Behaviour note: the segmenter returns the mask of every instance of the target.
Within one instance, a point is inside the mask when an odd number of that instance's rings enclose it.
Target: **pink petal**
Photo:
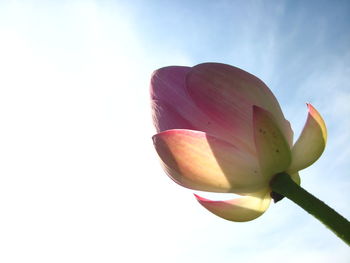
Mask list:
[[[155,126],[158,132],[161,132],[170,129],[185,129],[198,130],[206,132],[211,130],[215,130],[216,125],[214,121],[197,107],[188,94],[186,87],[186,76],[191,68],[187,67],[171,66],[169,67],[165,67],[157,70],[152,74],[151,85],[152,113]]]
[[[266,186],[268,182],[262,177],[258,168],[258,163],[256,157],[242,151],[233,145],[223,140],[207,134],[203,132],[187,130],[169,130],[155,135],[153,138],[155,147],[163,163],[165,170],[172,179],[179,184],[185,187],[196,190],[216,192],[255,192]]]
[[[177,102],[178,97],[185,97],[186,89],[186,81],[185,79],[187,74],[191,69],[190,67],[176,66],[171,66],[167,67],[161,68],[153,72],[150,88],[151,99],[163,100],[169,103],[172,102]]]
[[[275,97],[265,84],[258,78],[238,68],[223,64],[215,63],[206,63],[195,66],[187,75],[187,88],[190,95],[198,107],[227,131],[230,131],[231,135],[241,140],[252,149],[254,149],[252,122],[252,106],[256,105],[261,107],[272,113],[278,125],[283,132],[290,137],[291,128],[286,124],[283,114]]]
[[[301,134],[292,149],[292,162],[288,170],[292,173],[303,169],[309,166],[317,160],[321,155],[324,151],[327,139],[327,131],[325,123],[321,116],[318,112],[311,104],[307,104],[309,113],[304,127]]]
[[[243,222],[248,221],[255,219],[261,215],[266,211],[269,206],[271,200],[269,192],[265,191],[254,196],[248,196],[225,201],[212,201],[196,195],[195,196],[199,203],[211,212],[218,216],[227,220],[239,222]]]
[[[289,166],[291,162],[291,155],[290,148],[283,134],[275,122],[273,115],[258,106],[253,106],[253,117],[254,129],[255,143],[259,159],[260,167],[262,172],[265,177],[270,178],[276,174],[285,171]]]
[[[162,68],[154,72],[152,76],[150,90],[152,102],[152,110],[153,120],[157,130],[159,132],[166,130],[175,128],[182,129],[193,129],[193,125],[186,119],[184,112],[195,116],[198,114],[199,110],[194,106],[186,92],[185,84],[185,78],[190,69],[189,67],[169,66],[171,67]]]
[[[196,129],[189,120],[182,116],[176,108],[176,107],[170,105],[163,101],[158,100],[154,100],[150,103],[152,103],[152,114],[153,122],[158,132],[173,129],[189,129],[194,130]]]
[[[170,129],[186,129],[197,130],[209,133],[221,138],[226,139],[240,147],[247,148],[252,153],[254,153],[255,149],[249,149],[245,143],[237,136],[234,138],[232,131],[227,129],[219,124],[204,112],[198,108],[189,95],[187,90],[185,81],[186,75],[191,69],[187,67],[181,67],[174,66],[162,68],[154,72],[151,81],[152,115],[155,126],[158,132],[164,131]]]

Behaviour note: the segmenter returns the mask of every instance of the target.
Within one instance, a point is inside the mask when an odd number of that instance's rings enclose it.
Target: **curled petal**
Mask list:
[[[267,183],[264,179],[259,170],[258,162],[254,156],[242,151],[230,143],[207,134],[203,132],[187,130],[168,130],[155,135],[153,138],[155,147],[169,176],[176,182],[185,187],[196,190],[218,192],[233,192],[237,193],[244,192],[254,192],[260,190]]]
[[[280,129],[286,134],[291,132],[290,128],[286,123],[280,107],[275,97],[265,84],[258,78],[236,67],[218,63],[204,63],[193,67],[191,71],[187,74],[187,86],[188,92],[193,100],[199,108],[223,127],[232,132],[230,134],[240,139],[251,148],[254,149],[252,126],[252,106],[255,105],[262,107],[272,113]]]
[[[247,196],[230,200],[224,201],[212,201],[196,195],[195,196],[199,203],[211,212],[218,216],[227,220],[239,222],[243,222],[252,220],[260,216],[266,211],[269,206],[271,200],[269,192],[265,191],[258,194],[254,196]]]
[[[292,162],[288,171],[291,173],[301,170],[309,166],[313,163],[320,157],[324,150],[326,144],[327,138],[327,131],[325,123],[321,116],[318,112],[311,104],[307,104],[308,108],[308,116],[304,127],[298,139],[294,145],[292,149]]]
[[[265,177],[270,178],[276,174],[285,171],[289,166],[291,162],[291,153],[289,145],[284,136],[275,122],[273,117],[270,113],[263,109],[257,106],[253,106],[253,116],[254,136],[256,148],[261,170]]]

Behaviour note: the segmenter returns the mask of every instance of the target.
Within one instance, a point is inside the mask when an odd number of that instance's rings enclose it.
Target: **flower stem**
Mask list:
[[[339,214],[333,209],[295,183],[287,173],[279,173],[271,180],[270,185],[273,191],[284,196],[288,198],[308,212],[319,220],[332,231],[340,238],[346,243],[350,246],[350,222],[345,218]]]

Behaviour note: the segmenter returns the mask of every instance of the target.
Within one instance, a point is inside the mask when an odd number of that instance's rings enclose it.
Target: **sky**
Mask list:
[[[322,157],[312,166],[300,172],[303,187],[331,206],[344,216],[350,219],[350,131],[350,5],[348,1],[230,1],[172,1],[168,0],[98,1],[19,1],[1,0],[0,6],[0,261],[5,262],[192,262],[300,262],[350,262],[350,249],[319,222],[286,198],[270,207],[264,215],[251,222],[237,223],[226,221],[211,214],[198,204],[190,190],[181,187],[166,176],[159,163],[151,138],[156,133],[151,120],[149,93],[150,76],[155,69],[171,65],[193,66],[203,62],[222,62],[242,68],[263,80],[275,94],[297,138],[304,124],[307,114],[306,102],[312,103],[322,115],[328,127],[328,144]]]

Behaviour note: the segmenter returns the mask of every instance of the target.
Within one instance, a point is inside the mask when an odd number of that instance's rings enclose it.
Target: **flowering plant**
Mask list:
[[[174,181],[182,186],[195,190],[223,193],[227,192],[241,195],[240,198],[223,201],[212,201],[195,195],[200,204],[216,215],[231,221],[248,221],[257,218],[268,208],[271,198],[277,201],[285,196],[295,201],[300,197],[308,199],[298,190],[296,194],[294,189],[302,189],[298,172],[315,162],[321,155],[326,145],[327,133],[325,124],[321,116],[311,104],[307,104],[308,116],[304,127],[297,141],[293,145],[293,132],[288,121],[284,117],[279,104],[271,91],[260,79],[236,67],[218,63],[205,63],[190,67],[173,66],[155,70],[151,80],[151,94],[153,119],[157,132],[153,137],[154,144],[165,171]],[[325,220],[319,219],[339,235]],[[350,234],[348,229],[347,242],[350,242]],[[300,206],[304,207],[306,201],[302,200]],[[346,224],[347,220],[339,215]]]

